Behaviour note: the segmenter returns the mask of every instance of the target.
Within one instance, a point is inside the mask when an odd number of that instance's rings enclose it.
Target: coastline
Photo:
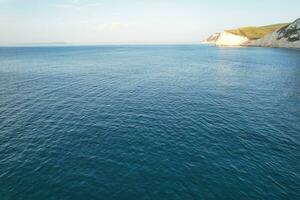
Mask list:
[[[226,30],[220,33],[216,33],[209,37],[203,42],[207,42],[217,45],[215,46],[229,47],[233,46],[254,47],[279,48],[300,49],[300,17],[293,22],[287,24],[280,25],[282,24],[264,26],[258,27],[243,27],[231,30]]]

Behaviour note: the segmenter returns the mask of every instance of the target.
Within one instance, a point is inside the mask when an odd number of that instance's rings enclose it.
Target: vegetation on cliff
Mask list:
[[[251,40],[255,40],[264,37],[264,36],[274,32],[276,30],[281,29],[289,25],[289,23],[280,23],[282,24],[277,24],[264,26],[256,27],[243,27],[235,29],[230,30],[226,30],[226,32],[227,32],[237,35],[246,37]]]

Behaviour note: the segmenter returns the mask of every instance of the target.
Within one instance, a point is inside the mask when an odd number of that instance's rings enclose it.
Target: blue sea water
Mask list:
[[[201,200],[218,199],[259,200],[300,199],[300,51],[294,50],[259,48],[232,48],[228,49],[197,45],[158,45],[152,46],[20,47],[0,47],[0,200],[88,200],[92,199],[119,200],[151,199],[156,200]]]

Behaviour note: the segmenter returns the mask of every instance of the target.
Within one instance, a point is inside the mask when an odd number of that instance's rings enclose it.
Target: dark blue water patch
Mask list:
[[[173,199],[299,199],[300,177],[300,51],[280,49],[246,48],[221,49],[209,46],[187,45],[166,45],[162,46],[115,46],[67,47],[0,48],[0,195],[3,200],[21,199]]]

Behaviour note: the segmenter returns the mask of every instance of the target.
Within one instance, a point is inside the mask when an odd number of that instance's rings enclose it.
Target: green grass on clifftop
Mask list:
[[[288,23],[280,23],[282,24],[277,24],[265,26],[255,27],[242,27],[237,29],[227,30],[226,31],[233,34],[238,35],[244,36],[252,40],[258,39],[279,29],[283,27],[288,25]]]

